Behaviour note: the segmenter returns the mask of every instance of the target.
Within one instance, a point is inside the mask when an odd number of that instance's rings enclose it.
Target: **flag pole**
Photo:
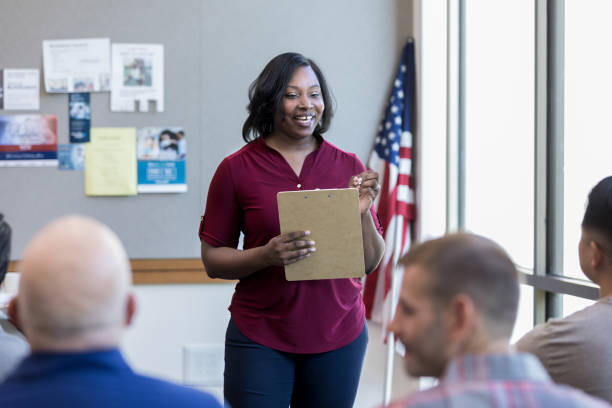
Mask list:
[[[386,361],[385,370],[384,384],[383,405],[384,407],[388,407],[390,402],[392,390],[393,368],[393,357],[394,359],[393,353],[394,335],[391,333],[389,333],[387,339]]]
[[[399,283],[396,278],[396,273],[397,264],[402,252],[403,216],[397,215],[395,221],[395,243],[396,247],[394,251],[391,272],[391,285],[388,306],[383,312],[389,316],[387,322],[390,323],[394,317],[395,309],[395,301],[399,288]],[[383,406],[387,407],[391,400],[393,377],[395,346],[395,339],[393,333],[389,332],[387,336],[387,349],[384,381],[383,402]],[[387,328],[382,327],[383,337]],[[384,318],[383,325],[384,326]]]

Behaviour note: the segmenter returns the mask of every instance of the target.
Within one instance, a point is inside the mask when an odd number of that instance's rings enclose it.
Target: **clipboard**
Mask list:
[[[277,197],[281,234],[308,229],[311,233],[308,239],[314,240],[316,249],[310,256],[295,263],[285,266],[285,273],[287,281],[313,280],[347,278],[359,278],[365,276],[365,270],[361,218],[359,207],[358,189],[353,188],[331,189],[278,192]]]

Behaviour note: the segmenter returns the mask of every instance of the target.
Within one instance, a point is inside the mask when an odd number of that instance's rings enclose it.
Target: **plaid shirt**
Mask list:
[[[559,408],[580,407],[584,408],[611,407],[606,402],[595,398],[573,388],[553,383],[537,358],[532,355],[524,353],[509,353],[507,354],[492,354],[468,355],[451,361],[444,375],[437,386],[411,395],[403,400],[393,402],[389,408],[422,407],[467,407],[471,408],[490,407],[534,407],[548,407]]]

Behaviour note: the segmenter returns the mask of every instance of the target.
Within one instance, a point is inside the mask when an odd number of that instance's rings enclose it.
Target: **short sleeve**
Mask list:
[[[230,163],[228,159],[224,159],[217,169],[211,181],[208,192],[205,211],[200,223],[199,234],[200,239],[215,247],[225,246],[235,248],[238,243],[242,222],[242,212],[240,208],[231,172]]]
[[[548,332],[547,334],[548,324],[546,323],[537,326],[518,340],[515,346],[518,351],[529,353],[536,356],[546,368],[548,364],[548,359],[545,353],[545,347],[547,340]]]

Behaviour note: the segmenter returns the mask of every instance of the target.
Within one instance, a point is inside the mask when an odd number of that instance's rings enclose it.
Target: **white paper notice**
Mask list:
[[[43,40],[43,55],[45,88],[47,92],[55,93],[110,91],[110,39],[72,39],[70,40]]]
[[[111,111],[149,112],[149,104],[154,104],[156,112],[164,112],[164,49],[162,44],[112,44],[112,76]]]
[[[0,71],[0,109],[11,110],[40,110],[40,94],[39,83],[40,71],[37,69],[5,69]]]

